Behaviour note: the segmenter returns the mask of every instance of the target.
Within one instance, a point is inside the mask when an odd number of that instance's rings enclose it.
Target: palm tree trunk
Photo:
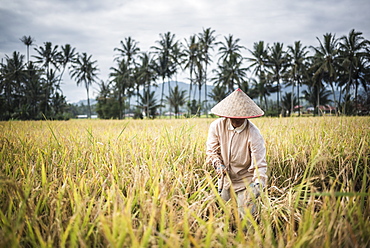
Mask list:
[[[207,104],[208,106],[207,95],[207,63],[205,63],[205,74],[204,78],[205,82],[204,81],[205,89],[205,104],[206,118],[208,118],[208,109]]]
[[[344,108],[345,105],[341,105],[342,101],[342,95],[344,91],[344,88],[340,87],[340,89],[338,101],[338,105],[339,105],[341,106],[340,111],[338,108],[338,114],[342,115],[340,114],[345,113],[343,108]]]
[[[190,71],[190,80],[189,91],[188,100],[189,98],[188,102],[189,106],[188,107],[188,113],[190,118],[191,112],[191,101],[192,85],[192,74]]]
[[[262,96],[264,97],[264,101],[266,106],[266,112],[268,109],[268,103],[267,96],[266,95]]]
[[[280,117],[281,112],[280,111],[280,81],[278,77],[277,79],[277,89],[278,87],[277,92],[277,110],[279,111],[277,111]]]
[[[139,83],[136,87],[136,95],[137,99],[136,100],[138,104],[139,101],[139,90],[140,92],[139,87]]]
[[[170,94],[171,90],[170,81],[169,80],[171,79],[168,79],[168,94]],[[172,107],[171,109],[171,104],[169,104],[169,110],[170,120],[172,118],[171,111]]]
[[[48,105],[49,93],[50,90],[49,85],[49,77],[47,76],[46,84],[45,95],[45,117],[47,114]],[[46,69],[47,73],[51,73],[49,71],[49,64],[48,64]]]
[[[292,82],[292,86],[291,101],[291,111],[290,112],[292,116],[294,109],[294,105],[293,107],[294,103],[294,100],[293,102],[294,96],[294,81]]]
[[[160,109],[160,118],[162,116],[162,112],[163,100],[164,92],[164,88],[165,82],[163,77],[162,82],[162,87],[161,98],[161,102],[160,106],[161,104]]]
[[[300,83],[298,79],[297,84],[297,93],[298,107],[298,116],[300,116],[300,105],[299,90],[299,85]]]
[[[317,87],[318,87],[317,90],[317,113],[319,117],[320,115],[320,82]]]
[[[355,114],[357,117],[358,113],[358,84],[355,84],[355,101],[354,99],[355,105]]]
[[[205,81],[205,106],[206,118],[208,118],[208,109],[207,104],[208,106],[207,97],[207,85]]]
[[[127,105],[127,109],[126,107],[126,103],[124,99],[123,101],[124,109],[124,117],[125,115],[124,119],[126,116],[126,109],[128,110],[130,110],[131,104],[130,105],[131,101],[131,93],[128,97]]]
[[[189,91],[189,95],[188,99],[189,97],[189,102],[191,102],[191,98],[192,88],[192,80],[193,82],[192,78],[192,74],[190,74],[190,80]]]
[[[330,85],[331,87],[334,100],[335,108],[336,108],[335,113],[337,116],[338,103],[336,99],[336,96],[334,86],[332,81],[330,81]]]
[[[65,71],[65,66],[64,66],[62,71],[59,77],[57,88],[59,91],[60,89],[61,94],[62,92],[60,88],[61,81],[64,73]]]
[[[122,106],[122,92],[120,91],[119,91],[118,95],[119,94],[118,98],[119,108],[119,114],[118,118],[121,119],[122,119],[122,109],[123,111]]]
[[[200,83],[199,88],[199,104],[198,115],[200,118],[201,110],[201,90],[202,86]]]
[[[91,116],[91,109],[89,95],[89,88],[87,84],[86,85],[87,97],[88,109],[89,113],[88,111],[88,117],[90,120]]]
[[[148,82],[146,95],[147,99],[146,105],[147,105],[145,108],[146,113],[146,117],[149,118],[150,115],[149,110],[149,101],[150,85],[150,79]]]

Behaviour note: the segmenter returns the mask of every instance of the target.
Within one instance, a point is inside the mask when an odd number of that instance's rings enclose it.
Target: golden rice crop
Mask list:
[[[235,201],[224,203],[217,194],[215,173],[205,165],[205,143],[211,119],[141,120],[95,120],[0,122],[0,247],[208,247],[370,247],[370,180],[369,163],[370,117],[307,117],[301,118],[261,118],[252,120],[260,129],[266,141],[269,181],[264,193],[258,200],[260,208],[257,216],[249,216],[244,220],[238,219]]]

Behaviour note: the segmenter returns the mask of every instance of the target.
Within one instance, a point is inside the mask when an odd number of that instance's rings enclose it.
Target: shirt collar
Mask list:
[[[239,127],[235,128],[232,125],[230,120],[229,118],[228,125],[228,130],[233,131],[237,133],[239,133],[243,131],[247,125],[248,121],[248,119],[245,119],[244,123]]]

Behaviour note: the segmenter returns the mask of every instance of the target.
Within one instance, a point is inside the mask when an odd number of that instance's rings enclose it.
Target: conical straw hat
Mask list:
[[[217,104],[211,109],[211,112],[216,115],[223,117],[232,118],[251,118],[263,116],[265,112],[261,110],[251,98],[240,89],[237,89],[232,93]]]

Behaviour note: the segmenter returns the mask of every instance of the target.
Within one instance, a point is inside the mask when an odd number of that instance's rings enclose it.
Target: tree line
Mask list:
[[[62,82],[65,71],[68,70],[72,78],[76,80],[77,85],[83,84],[86,88],[88,97],[90,84],[97,80],[97,61],[92,61],[91,57],[85,53],[78,54],[75,49],[69,44],[62,46],[54,45],[50,42],[44,42],[43,46],[34,48],[38,55],[31,56],[35,59],[30,61],[29,49],[36,41],[30,36],[24,36],[20,39],[27,47],[27,60],[25,60],[25,56],[19,52],[14,51],[11,56],[5,55],[5,59],[0,62],[0,120],[16,119],[25,120],[32,119],[36,120],[45,119],[56,119],[63,120],[71,118],[76,108],[67,103],[60,86]]]
[[[100,85],[95,109],[100,118],[124,118],[129,113],[133,113],[135,117],[147,117],[154,118],[162,115],[166,103],[169,107],[169,111],[178,114],[181,108],[186,110],[187,116],[206,114],[208,117],[209,101],[219,102],[236,88],[240,88],[259,103],[268,115],[290,115],[295,111],[301,114],[303,100],[314,108],[314,114],[321,114],[322,106],[331,105],[333,112],[338,115],[360,115],[367,114],[370,106],[369,86],[370,78],[370,42],[354,29],[347,34],[337,38],[335,34],[327,33],[321,38],[317,37],[318,46],[304,46],[299,40],[285,48],[283,43],[277,42],[270,45],[263,41],[255,42],[250,50],[240,44],[240,40],[232,35],[225,36],[219,41],[214,29],[208,28],[181,41],[177,40],[175,34],[168,32],[160,35],[160,39],[148,51],[142,52],[133,37],[126,37],[114,51],[118,53],[114,60],[115,66],[111,67],[109,77],[106,81],[99,79],[97,61],[85,53],[80,54],[69,44],[59,47],[49,42],[35,49],[34,61],[29,60],[29,48],[34,44],[34,38],[25,36],[20,39],[27,47],[27,61],[18,51],[9,56],[5,56],[0,65],[0,119],[64,119],[70,117],[70,109],[60,88],[65,70],[69,71],[69,75],[79,85],[85,86],[88,101],[89,117],[91,110],[89,99],[89,89],[93,83]],[[188,74],[189,90],[180,90],[175,84],[177,76],[180,72]],[[160,99],[155,98],[156,89],[161,91]],[[211,82],[214,86],[211,91],[206,88]],[[168,87],[168,95],[164,96],[164,87]],[[288,89],[285,95],[281,95],[284,88]],[[276,99],[270,99],[271,94],[276,94]],[[130,104],[132,97],[136,103]],[[198,96],[194,95],[197,86]],[[158,89],[159,81],[163,87]]]

